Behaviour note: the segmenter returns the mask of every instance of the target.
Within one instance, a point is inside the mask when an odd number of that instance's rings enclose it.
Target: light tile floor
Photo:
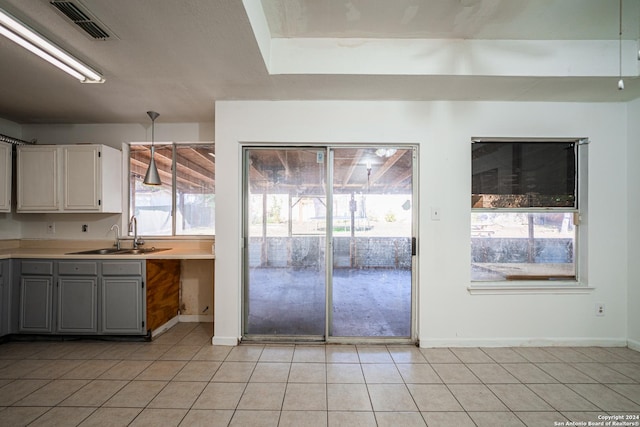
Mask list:
[[[640,423],[640,353],[626,348],[452,348],[420,349],[413,346],[289,345],[243,345],[236,347],[211,346],[211,324],[181,323],[152,342],[66,341],[11,342],[0,345],[0,426],[245,426],[547,426],[569,425],[568,421],[588,423],[602,421],[604,415],[626,415],[628,423]]]

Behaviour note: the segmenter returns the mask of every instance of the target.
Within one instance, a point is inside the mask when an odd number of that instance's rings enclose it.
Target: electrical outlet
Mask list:
[[[47,234],[55,234],[55,224],[54,222],[51,222],[47,223]]]
[[[595,315],[600,317],[605,315],[605,304],[603,303],[596,303],[595,308]]]
[[[88,232],[88,226],[89,225],[86,224],[82,225],[82,232]]]

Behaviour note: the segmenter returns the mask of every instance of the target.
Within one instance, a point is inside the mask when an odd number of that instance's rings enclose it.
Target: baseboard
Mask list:
[[[175,316],[175,317],[171,319],[167,322],[154,330],[151,333],[152,338],[166,331],[172,327],[179,323],[179,316]]]
[[[214,336],[212,339],[212,345],[231,346],[237,346],[239,341],[240,340],[236,337],[226,337]]]
[[[213,315],[179,315],[179,321],[185,323],[190,322],[194,322],[213,323],[214,320]]]
[[[640,351],[640,341],[628,339],[627,342],[627,344],[628,348],[629,348],[636,351]]]
[[[589,346],[602,347],[631,347],[631,341],[623,338],[509,338],[487,339],[426,339],[422,338],[419,342],[421,348],[454,347],[561,347],[565,346],[569,347],[585,347]]]

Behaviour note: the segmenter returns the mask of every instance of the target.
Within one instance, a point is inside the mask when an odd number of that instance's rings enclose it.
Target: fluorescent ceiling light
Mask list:
[[[105,81],[102,75],[95,71],[38,34],[19,21],[2,9],[0,9],[0,34],[55,66],[84,83],[102,83]]]

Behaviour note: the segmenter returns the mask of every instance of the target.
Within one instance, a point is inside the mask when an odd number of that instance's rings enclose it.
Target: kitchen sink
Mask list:
[[[131,248],[127,249],[107,248],[98,249],[68,253],[66,255],[140,255],[153,253],[163,251],[169,250],[171,248],[159,248],[152,247],[148,248],[139,248],[135,249]]]
[[[117,253],[119,250],[115,248],[105,248],[101,249],[97,249],[84,251],[69,253],[66,254],[68,255],[72,254],[83,255],[108,255]]]
[[[117,254],[126,254],[130,255],[135,254],[147,254],[152,253],[169,250],[171,248],[158,248],[153,247],[149,248],[127,249],[125,249],[121,251],[117,252]]]

